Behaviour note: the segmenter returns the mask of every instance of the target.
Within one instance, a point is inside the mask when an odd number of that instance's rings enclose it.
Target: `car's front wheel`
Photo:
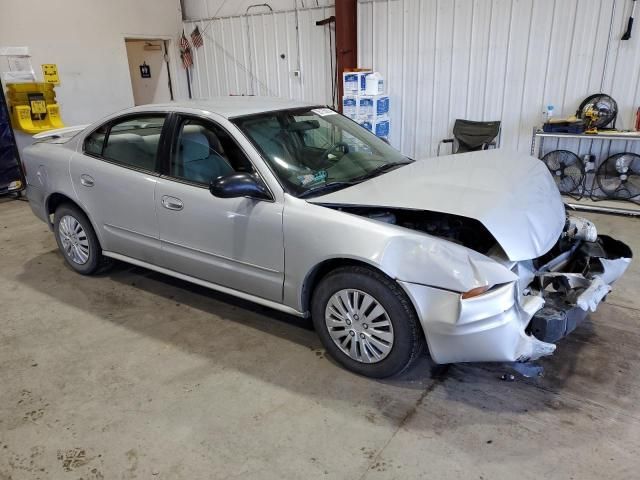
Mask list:
[[[354,372],[371,377],[382,378],[398,374],[407,369],[418,359],[424,348],[424,337],[416,314],[407,296],[397,283],[381,273],[369,268],[353,266],[336,269],[321,280],[312,297],[312,317],[315,328],[325,348],[337,362]]]
[[[63,204],[56,209],[54,216],[54,232],[58,246],[66,261],[76,272],[85,275],[96,273],[104,263],[100,246],[98,239],[88,218],[78,207],[68,204]]]

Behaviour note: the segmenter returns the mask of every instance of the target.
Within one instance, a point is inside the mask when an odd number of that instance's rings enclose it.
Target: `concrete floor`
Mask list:
[[[340,479],[420,478],[451,479],[624,479],[637,478],[640,463],[640,264],[635,262],[604,305],[570,337],[559,343],[557,354],[539,363],[546,369],[543,377],[500,381],[505,366],[481,364],[436,367],[426,357],[417,368],[404,377],[391,381],[373,381],[348,373],[329,361],[309,324],[139,268],[120,264],[105,276],[85,278],[66,268],[47,227],[33,217],[26,202],[5,200],[0,208],[0,479],[232,478],[267,479],[331,478]],[[640,223],[634,219],[593,215],[602,232],[612,232],[640,252]]]

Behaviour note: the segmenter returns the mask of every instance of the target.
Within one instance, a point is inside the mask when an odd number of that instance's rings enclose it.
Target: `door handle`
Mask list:
[[[83,174],[80,177],[80,182],[83,186],[88,187],[93,187],[95,183],[94,179],[89,175]]]
[[[171,210],[175,210],[177,211],[182,210],[184,206],[183,202],[179,199],[174,197],[168,196],[163,196],[161,202],[163,207]]]

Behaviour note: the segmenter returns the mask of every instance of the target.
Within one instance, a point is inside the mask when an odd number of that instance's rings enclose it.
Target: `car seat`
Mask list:
[[[183,132],[180,143],[180,156],[181,160],[177,166],[179,171],[173,173],[189,180],[201,183],[208,183],[217,178],[234,172],[234,170],[227,160],[219,153],[212,148],[205,134],[200,131],[193,131]]]
[[[156,155],[158,135],[155,144],[146,143],[144,139],[140,135],[133,133],[114,133],[109,136],[107,144],[104,150],[104,154],[105,158],[127,165],[151,171],[155,170]]]

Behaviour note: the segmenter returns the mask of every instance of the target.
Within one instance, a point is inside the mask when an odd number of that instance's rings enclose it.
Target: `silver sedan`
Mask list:
[[[594,224],[568,215],[550,173],[538,159],[499,150],[412,161],[346,117],[324,107],[270,98],[229,97],[210,100],[138,107],[115,114],[92,125],[49,132],[24,151],[29,201],[35,214],[50,225],[66,263],[80,274],[93,274],[115,259],[138,265],[302,317],[310,316],[326,350],[344,367],[371,377],[386,377],[405,371],[427,349],[437,363],[480,361],[527,361],[554,352],[555,342],[570,332],[607,294],[629,264],[632,254],[626,245],[610,237],[598,236]]]

